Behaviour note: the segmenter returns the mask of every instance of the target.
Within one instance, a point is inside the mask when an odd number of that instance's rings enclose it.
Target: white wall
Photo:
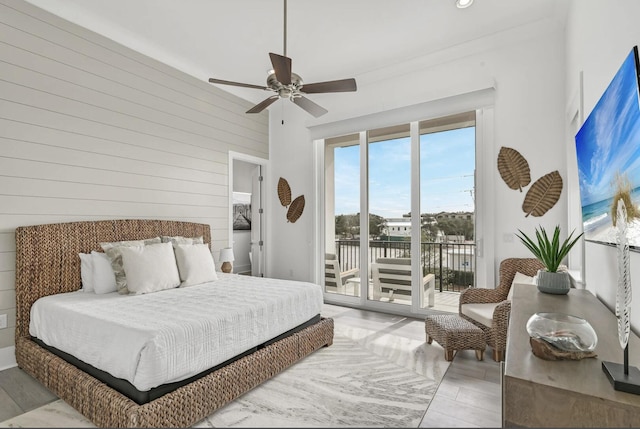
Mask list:
[[[509,189],[497,173],[496,157],[501,146],[516,148],[528,160],[533,180],[556,169],[565,178],[566,164],[564,150],[564,29],[553,22],[541,21],[536,24],[517,29],[411,61],[404,69],[401,63],[396,69],[405,71],[403,75],[392,79],[378,80],[376,72],[358,77],[358,94],[331,94],[324,97],[343,97],[340,109],[316,120],[297,107],[284,102],[285,125],[280,125],[281,107],[273,108],[270,117],[272,180],[274,186],[280,174],[293,184],[294,193],[313,189],[313,161],[307,128],[378,112],[445,98],[495,86],[494,140],[478,156],[480,160],[489,159],[486,171],[492,171],[495,180],[490,181],[487,200],[493,203],[494,219],[490,219],[494,236],[491,241],[495,242],[495,272],[501,259],[512,256],[527,257],[532,256],[513,235],[519,229],[531,232],[540,224],[548,228],[558,224],[566,231],[567,206],[564,197],[542,218],[526,217],[521,209],[524,194]],[[310,229],[277,223],[272,229],[277,238],[270,240],[270,256],[283,255],[279,261],[274,261],[274,274],[288,279],[287,263],[293,267],[296,279],[313,280],[313,240]],[[322,96],[313,99],[322,105]]]
[[[21,1],[0,0],[0,163],[0,312],[9,314],[9,328],[0,330],[0,360],[14,344],[15,310],[15,227],[23,225],[114,218],[155,218],[201,222],[211,225],[214,250],[227,246],[229,234],[228,181],[228,154],[230,150],[264,158],[268,155],[268,115],[245,115],[251,104],[194,78]]]
[[[633,0],[620,0],[604,2],[597,0],[573,0],[567,25],[566,41],[567,45],[566,93],[567,105],[571,104],[580,87],[580,73],[583,73],[583,103],[584,107],[583,118],[587,117],[634,45],[640,45],[640,27],[637,20],[640,15],[640,2]],[[593,243],[585,243],[585,280],[587,289],[593,292],[611,308],[615,308],[615,293],[617,281],[617,261],[615,248]],[[640,332],[640,299],[637,299],[640,282],[640,253],[631,252],[631,276],[632,286],[636,293],[631,312],[632,326],[636,332]]]
[[[279,100],[280,105],[271,111],[269,120],[270,156],[269,183],[272,188],[267,190],[269,212],[267,216],[266,246],[268,255],[267,272],[269,277],[309,281],[313,280],[314,230],[315,221],[313,148],[308,129],[303,124],[309,114],[287,100]],[[300,195],[305,195],[305,206],[302,216],[294,223],[287,222],[287,210],[279,201],[276,189],[280,176],[290,184],[292,200]]]

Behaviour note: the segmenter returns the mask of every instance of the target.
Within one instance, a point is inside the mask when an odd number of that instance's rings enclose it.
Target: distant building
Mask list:
[[[441,212],[435,215],[436,220],[449,219],[455,219],[472,220],[473,222],[474,217],[474,213],[472,212]]]
[[[408,213],[401,218],[388,218],[380,225],[382,232],[379,238],[382,240],[410,240],[412,228],[411,223],[411,215]],[[441,212],[436,214],[421,214],[421,225],[436,224],[438,220],[453,219],[474,220],[474,212]],[[465,242],[465,237],[462,235],[445,235],[439,230],[435,239],[436,242],[461,243]]]
[[[443,235],[441,236],[440,237],[442,242],[449,243],[465,243],[465,236],[463,235]]]
[[[385,220],[382,226],[383,233],[381,234],[380,239],[385,240],[397,241],[398,240],[406,240],[410,239],[411,235],[411,219],[405,217],[403,218],[395,218],[385,219]]]

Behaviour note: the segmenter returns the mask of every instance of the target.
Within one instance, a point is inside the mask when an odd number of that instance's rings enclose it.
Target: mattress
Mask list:
[[[220,273],[217,281],[189,287],[173,289],[142,295],[121,295],[116,292],[102,295],[79,291],[43,297],[37,300],[31,308],[30,334],[49,346],[70,354],[91,366],[128,381],[140,391],[145,391],[160,385],[184,380],[241,354],[307,321],[320,313],[323,301],[321,286],[312,283],[242,276]]]

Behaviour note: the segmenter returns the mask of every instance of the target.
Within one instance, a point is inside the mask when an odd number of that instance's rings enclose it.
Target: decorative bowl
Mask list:
[[[585,319],[575,316],[562,313],[543,313],[536,313],[529,318],[526,327],[530,337],[541,339],[564,351],[568,351],[589,352],[594,350],[597,344],[597,335],[592,326]]]

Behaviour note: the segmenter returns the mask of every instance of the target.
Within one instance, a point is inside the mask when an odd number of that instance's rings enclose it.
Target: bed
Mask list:
[[[213,367],[175,383],[166,382],[158,387],[157,394],[142,400],[137,400],[87,368],[83,366],[59,350],[47,348],[43,342],[31,336],[29,331],[32,306],[39,298],[60,294],[82,300],[81,284],[79,252],[101,251],[99,243],[126,240],[141,240],[162,235],[192,237],[203,236],[205,243],[210,244],[209,225],[186,222],[158,220],[104,220],[29,226],[16,228],[16,358],[18,365],[98,426],[107,427],[185,427],[196,423],[220,407],[280,372],[317,349],[331,345],[333,340],[333,321],[329,318],[298,316],[304,322],[278,335],[273,330],[269,339],[259,338],[259,343]],[[238,276],[228,276],[228,281],[241,283],[256,280],[242,279]],[[164,291],[153,295],[168,295],[174,291]],[[269,331],[261,326],[257,331]],[[196,291],[199,286],[190,286]]]

